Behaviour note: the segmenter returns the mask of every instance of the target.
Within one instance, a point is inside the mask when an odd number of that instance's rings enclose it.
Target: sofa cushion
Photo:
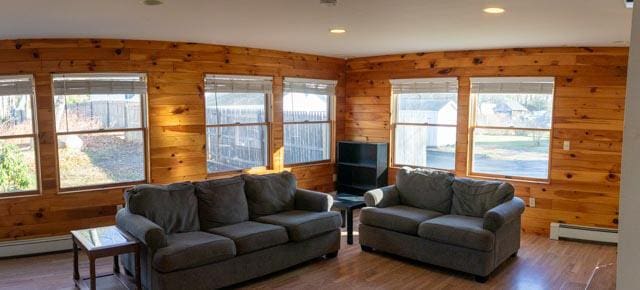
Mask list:
[[[452,194],[453,196],[452,184],[454,180],[454,174],[447,172],[434,170],[403,168],[397,172],[396,184],[399,194],[400,203],[409,206],[445,213],[449,213],[451,206]]]
[[[131,213],[141,215],[163,228],[167,234],[183,232],[198,231],[200,228],[198,217],[198,201],[194,192],[194,186],[190,183],[185,182],[166,185],[157,185],[145,184],[136,186],[125,193],[126,204]]]
[[[296,189],[296,181],[295,177],[292,173],[284,171],[280,173],[261,175],[243,175],[245,182],[245,191],[247,198],[250,218],[254,219],[261,216],[269,215],[293,209],[295,204],[294,196]]]
[[[278,245],[283,244],[288,242],[288,237],[286,229],[281,226],[261,223],[250,221],[209,229],[208,232],[219,235],[224,236],[233,240],[236,246],[236,251],[238,255],[248,253]]]
[[[512,199],[514,195],[514,187],[508,183],[497,181],[493,181],[477,180],[465,178],[456,178],[453,184],[453,191],[454,191],[451,214],[458,215],[462,215],[476,217],[483,217],[487,211],[503,203]]]
[[[419,223],[442,215],[441,213],[434,211],[428,210],[402,205],[398,205],[384,208],[367,207],[361,210],[360,220],[363,224],[412,235],[417,235]]]
[[[247,201],[244,190],[244,180],[239,176],[230,178],[206,181],[194,183],[195,187],[195,192],[198,199],[198,208],[201,229],[207,229],[220,226],[240,223],[248,220],[249,218]]]
[[[433,241],[457,246],[482,251],[492,251],[495,237],[493,233],[483,228],[483,218],[454,215],[445,215],[422,222],[419,226],[418,235],[426,239]]]
[[[167,242],[167,246],[158,250],[153,257],[153,267],[160,272],[172,272],[177,270],[191,268],[231,258],[235,256],[236,251],[234,243],[232,240],[225,237],[204,232],[196,231],[197,232],[179,233],[168,235]]]
[[[341,215],[337,212],[330,211],[328,212],[314,212],[299,210],[292,210],[272,215],[264,216],[257,219],[258,222],[284,226],[287,230],[289,239],[293,241],[302,241],[321,234],[335,230],[340,228],[342,220],[341,219]]]

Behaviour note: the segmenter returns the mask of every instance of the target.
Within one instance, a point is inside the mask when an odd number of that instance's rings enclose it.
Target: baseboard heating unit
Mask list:
[[[72,249],[71,235],[62,235],[64,236],[59,236],[40,238],[21,240],[17,240],[0,242],[0,258],[29,255],[52,252],[67,250]]]
[[[550,228],[550,239],[557,240],[562,239],[560,238],[600,242],[611,243],[618,243],[618,229],[595,227],[558,223],[551,223]]]

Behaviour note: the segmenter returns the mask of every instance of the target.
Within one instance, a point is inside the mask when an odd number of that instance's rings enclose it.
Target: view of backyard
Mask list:
[[[32,103],[30,95],[6,95],[0,97],[0,192],[4,193],[37,190],[37,183],[34,136],[28,136],[33,134],[32,123]]]

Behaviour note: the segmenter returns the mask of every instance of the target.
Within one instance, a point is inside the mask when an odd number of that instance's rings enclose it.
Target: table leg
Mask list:
[[[80,280],[78,262],[78,252],[79,250],[77,245],[75,241],[75,239],[73,239],[73,265],[74,269],[73,276],[74,280]]]
[[[135,266],[135,278],[136,286],[138,290],[142,290],[141,283],[141,277],[140,260],[140,256],[139,249],[138,249],[134,252]]]
[[[345,214],[345,210],[340,210],[341,218],[342,218],[342,222],[341,227],[344,228],[345,226],[345,218],[346,220]]]
[[[353,214],[352,209],[347,209],[346,212],[347,232],[347,242],[349,245],[353,244]]]
[[[95,258],[94,258],[90,256],[89,258],[90,282],[90,288],[91,290],[95,290],[96,288],[96,279],[95,262]]]
[[[120,273],[119,259],[118,255],[115,255],[113,258],[113,270],[114,274]]]

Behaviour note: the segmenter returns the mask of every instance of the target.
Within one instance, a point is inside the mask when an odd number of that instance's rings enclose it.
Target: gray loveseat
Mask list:
[[[474,180],[465,178],[455,178],[453,174],[446,172],[404,168],[398,171],[395,185],[369,191],[365,195],[366,207],[361,211],[359,232],[362,251],[378,250],[436,265],[473,274],[478,282],[484,282],[490,273],[511,256],[515,256],[520,246],[520,219],[525,207],[522,200],[514,196],[514,189],[512,185],[503,182]]]
[[[322,256],[335,257],[340,247],[340,232],[341,218],[339,213],[329,211],[334,200],[327,194],[296,188],[296,179],[291,173],[285,172],[277,174],[257,175],[244,175],[236,177],[192,183],[178,183],[167,185],[139,185],[125,193],[126,207],[120,210],[116,217],[118,227],[130,233],[142,242],[143,248],[141,255],[142,281],[145,289],[210,289],[224,287],[287,268],[296,264]],[[123,264],[128,272],[134,273],[134,262],[131,255],[122,255]]]

